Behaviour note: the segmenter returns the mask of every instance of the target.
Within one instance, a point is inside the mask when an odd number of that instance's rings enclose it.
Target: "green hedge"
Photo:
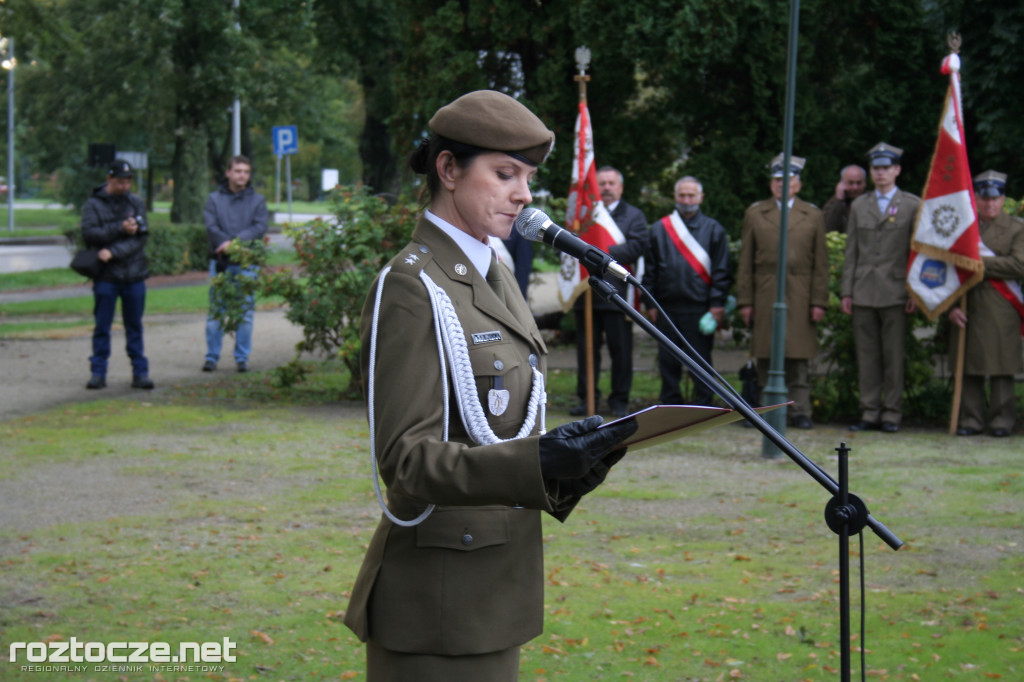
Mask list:
[[[207,270],[209,261],[209,250],[205,227],[200,224],[155,224],[151,222],[146,250],[151,275],[170,275],[197,270]],[[80,249],[83,245],[80,227],[76,224],[63,227],[64,235]]]

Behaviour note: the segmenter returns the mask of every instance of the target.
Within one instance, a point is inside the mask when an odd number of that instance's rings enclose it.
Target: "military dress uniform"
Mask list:
[[[898,427],[901,421],[907,312],[906,272],[915,215],[920,204],[919,196],[897,189],[884,212],[879,209],[876,191],[867,192],[856,199],[851,206],[841,283],[841,297],[852,297],[852,321],[858,367],[858,381],[861,421],[870,425],[890,423]]]
[[[967,292],[963,389],[958,434],[965,435],[979,433],[987,426],[993,436],[1008,436],[1014,428],[1017,414],[1013,375],[1024,371],[1022,356],[1022,314],[1008,297],[1017,298],[1017,303],[1024,310],[1024,302],[1020,301],[1020,281],[1024,279],[1024,221],[1001,212],[992,220],[979,223],[985,279]],[[980,198],[995,199],[1005,194],[1006,175],[989,170],[974,178],[975,193]],[[953,334],[951,350],[955,358],[960,335]],[[985,389],[986,377],[990,387],[987,417]],[[1002,294],[996,287],[1002,285]]]
[[[790,397],[794,402],[789,411],[789,418],[811,417],[811,407],[808,368],[809,360],[815,357],[818,349],[817,328],[810,316],[812,306],[827,309],[829,300],[827,247],[822,213],[816,206],[795,197],[788,215],[786,299],[786,382]],[[780,231],[781,211],[777,201],[772,198],[753,203],[745,212],[742,230],[742,239],[737,276],[737,307],[753,306],[755,312],[750,353],[757,359],[759,384],[763,388],[766,383],[769,360],[771,353],[772,312],[776,297],[778,252]]]
[[[520,645],[541,633],[543,616],[543,577],[541,509],[564,519],[579,498],[561,498],[541,476],[538,427],[528,437],[489,445],[475,445],[465,430],[454,396],[449,400],[448,441],[443,438],[442,380],[431,303],[419,273],[426,273],[450,298],[463,328],[477,390],[490,427],[499,438],[513,438],[524,422],[535,368],[544,373],[546,346],[507,266],[494,264],[485,280],[454,240],[426,218],[421,218],[410,242],[391,262],[380,300],[375,377],[374,431],[380,475],[387,485],[387,507],[401,519],[414,519],[430,502],[438,506],[419,526],[401,527],[382,517],[355,583],[344,622],[364,641],[369,640],[368,667],[382,649],[390,653],[387,679],[441,680],[465,664],[464,679],[506,679],[493,666],[516,673]],[[371,292],[363,312],[361,331],[364,378],[368,376],[374,296]],[[493,391],[507,391],[507,406],[490,409],[488,395]],[[410,654],[408,670],[401,669],[402,654]],[[433,657],[445,657],[443,665],[432,668]]]

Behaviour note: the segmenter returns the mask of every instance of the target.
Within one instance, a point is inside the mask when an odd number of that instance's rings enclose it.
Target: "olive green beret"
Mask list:
[[[504,152],[537,166],[546,159],[554,144],[554,135],[533,112],[512,97],[497,91],[481,90],[468,93],[439,109],[430,120],[428,125],[434,133],[454,141],[490,150]]]

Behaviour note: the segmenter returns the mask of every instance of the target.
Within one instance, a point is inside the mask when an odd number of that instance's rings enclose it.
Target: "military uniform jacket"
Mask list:
[[[1016,309],[991,284],[991,279],[1024,280],[1024,221],[1001,213],[995,220],[980,225],[981,240],[997,255],[983,257],[985,279],[967,292],[967,318],[964,373],[972,375],[1010,375],[1024,371],[1022,355],[1021,319]],[[954,334],[955,340],[960,334]]]
[[[817,329],[810,317],[812,305],[827,309],[829,300],[827,249],[822,211],[809,203],[795,197],[788,218],[786,299],[787,313],[785,358],[814,358],[817,352]],[[774,197],[751,204],[745,212],[737,278],[737,306],[754,306],[754,321],[751,348],[752,355],[757,358],[768,358],[771,353],[772,312],[775,301],[781,212]]]
[[[908,296],[906,289],[906,273],[915,216],[921,201],[918,196],[897,189],[884,215],[879,212],[875,191],[869,191],[855,199],[851,207],[847,233],[847,241],[841,283],[841,297],[852,297],[853,305],[878,308],[905,304]]]
[[[414,519],[430,502],[439,506],[418,527],[400,527],[381,517],[353,589],[345,622],[363,641],[370,638],[384,648],[400,652],[461,655],[491,652],[522,644],[541,633],[543,617],[543,571],[540,509],[564,519],[578,498],[563,500],[542,479],[539,461],[539,435],[485,446],[471,444],[454,401],[449,406],[449,441],[442,440],[442,385],[431,305],[419,274],[423,270],[451,299],[464,330],[477,387],[490,426],[499,438],[512,438],[523,424],[532,383],[532,363],[544,373],[546,347],[508,267],[499,266],[507,304],[500,299],[454,241],[426,219],[421,217],[410,243],[394,258],[381,295],[375,378],[375,420],[376,454],[390,509],[401,519]],[[363,310],[361,327],[363,373],[367,376],[375,282]],[[497,378],[510,397],[507,410],[499,417],[487,411],[487,395]]]

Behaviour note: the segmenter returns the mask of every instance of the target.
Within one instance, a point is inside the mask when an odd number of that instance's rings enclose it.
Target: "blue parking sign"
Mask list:
[[[298,143],[297,126],[292,125],[290,126],[273,126],[272,131],[274,154],[277,156],[292,155],[298,153]]]

